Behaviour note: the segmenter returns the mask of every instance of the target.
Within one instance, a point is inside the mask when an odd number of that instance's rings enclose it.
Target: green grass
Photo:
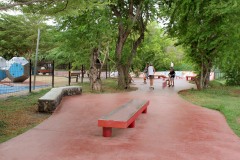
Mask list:
[[[216,81],[212,81],[214,82],[211,82],[211,87],[205,90],[200,91],[194,90],[190,90],[179,92],[182,97],[187,100],[193,103],[207,108],[216,110],[221,112],[226,118],[227,122],[234,132],[240,137],[240,87],[228,87],[223,85],[223,83],[220,83]]]
[[[37,112],[38,104],[38,98],[39,98],[49,91],[49,89],[45,90],[42,90],[38,92],[34,92],[30,94],[22,96],[10,97],[6,99],[0,99],[0,143],[1,143],[10,139],[32,128],[37,125],[50,116],[50,114],[45,114]],[[91,90],[89,82],[83,83],[79,83],[80,87],[82,85],[83,93],[94,94],[108,93],[125,92],[131,91],[136,89],[137,88],[132,88],[125,90],[121,90],[117,88],[117,79],[114,79],[111,78],[104,80],[102,82],[103,89],[103,92],[94,92]]]
[[[0,99],[0,142],[3,142],[24,132],[30,128],[34,127],[35,126],[41,122],[49,116],[48,114],[42,114],[37,112],[37,102],[38,98],[45,94],[48,90],[42,90],[39,92],[34,92],[28,95],[23,96],[11,97],[10,97],[6,99]]]
[[[127,89],[119,89],[117,86],[117,79],[115,78],[110,78],[102,80],[102,90],[103,88],[102,92],[91,91],[93,90],[90,87],[89,82],[80,83],[79,85],[82,86],[83,92],[84,93],[101,93],[99,94],[106,93],[112,93],[127,92],[136,90],[138,88],[132,87],[131,87]]]

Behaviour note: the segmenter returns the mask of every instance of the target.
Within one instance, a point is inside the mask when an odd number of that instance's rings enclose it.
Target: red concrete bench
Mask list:
[[[51,69],[42,69],[37,71],[39,72],[37,73],[42,73],[44,75],[47,73],[51,74],[52,73]]]
[[[135,121],[140,114],[143,113],[147,113],[147,106],[149,105],[149,101],[148,100],[144,100],[134,99],[132,100],[131,100],[125,104],[117,108],[108,114],[98,119],[98,125],[99,127],[103,127],[103,136],[106,137],[111,137],[112,133],[112,128],[134,128],[135,126]]]
[[[157,77],[159,79],[163,78],[161,79],[165,80],[165,78],[169,78],[168,77],[164,75],[155,74],[154,77],[154,78]]]
[[[190,80],[189,79],[193,81],[193,79],[194,81],[196,76],[186,76],[186,81]]]

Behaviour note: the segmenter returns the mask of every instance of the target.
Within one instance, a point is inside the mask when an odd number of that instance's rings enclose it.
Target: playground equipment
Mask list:
[[[5,70],[7,66],[6,60],[2,57],[0,57],[0,81],[6,78],[7,76]]]
[[[4,60],[0,61],[0,66],[4,66],[6,67],[1,67],[0,70],[1,71],[0,76],[1,77],[0,80],[2,80],[7,77],[13,82],[22,82],[29,78],[29,66],[30,68],[28,61],[23,57],[13,57],[11,60],[7,61],[5,59],[5,63],[4,64]],[[5,64],[6,62],[6,66]]]

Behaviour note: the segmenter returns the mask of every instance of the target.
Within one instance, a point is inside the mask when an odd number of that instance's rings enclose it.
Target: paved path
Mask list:
[[[194,87],[184,80],[176,80],[176,87],[162,89],[161,86],[162,81],[158,79],[155,82],[155,90],[149,90],[148,85],[144,85],[140,79],[135,81],[135,86],[140,88],[135,92],[112,94],[102,94],[90,95],[84,94],[79,96],[65,97],[55,113],[48,119],[36,127],[23,134],[4,143],[0,144],[0,160],[240,160],[240,140],[232,131],[227,124],[224,117],[220,113],[193,105],[184,100],[177,95],[178,90]],[[131,98],[150,99],[150,104],[147,114],[140,115],[136,122],[136,128],[120,129],[113,129],[113,137],[109,138],[102,137],[102,128],[97,126],[97,121],[99,117],[131,99]]]

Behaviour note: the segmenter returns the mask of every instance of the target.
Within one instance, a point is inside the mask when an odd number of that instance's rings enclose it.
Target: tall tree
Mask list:
[[[0,14],[0,46],[0,55],[8,59],[12,58],[14,56],[24,56],[27,58],[31,58],[33,54],[35,52],[37,35],[37,31],[38,27],[42,27],[46,30],[50,31],[50,27],[46,27],[48,26],[37,16],[29,14],[25,15],[16,15]],[[45,38],[45,42],[41,44],[42,51],[49,48],[50,47],[49,42]],[[46,37],[48,32],[47,32],[43,32],[42,37]]]
[[[170,22],[168,26],[168,30],[169,34],[178,38],[180,43],[189,48],[189,52],[188,54],[192,61],[197,64],[198,69],[199,73],[196,82],[198,89],[206,88],[208,85],[210,72],[215,62],[216,58],[220,57],[221,50],[224,53],[222,46],[229,44],[231,37],[226,37],[228,34],[228,30],[224,26],[224,22],[232,15],[236,13],[232,12],[238,8],[238,4],[235,0],[225,1],[214,0],[200,1],[191,1],[186,0],[182,1],[174,1],[168,5],[168,16],[170,16]]]
[[[227,34],[225,38],[230,42],[225,44],[227,45],[222,46],[221,57],[215,60],[219,63],[215,63],[215,66],[220,68],[223,73],[224,71],[227,85],[240,85],[240,64],[239,66],[240,58],[239,54],[240,50],[240,29],[239,31],[240,25],[240,12],[239,7],[231,10],[232,14],[226,19],[225,19],[223,27],[224,30],[228,30]]]
[[[99,74],[104,63],[104,56],[107,57],[108,53],[109,44],[111,44],[113,40],[111,25],[109,22],[108,13],[110,13],[105,10],[97,7],[89,11],[80,14],[73,17],[71,16],[63,17],[58,19],[59,24],[60,24],[58,28],[60,33],[56,40],[60,43],[58,47],[49,52],[50,57],[57,57],[64,60],[64,64],[66,61],[73,62],[73,67],[79,67],[80,64],[83,64],[87,66],[89,73],[91,86],[93,90],[101,90],[101,80]]]
[[[65,61],[75,60],[74,63],[75,67],[79,61],[75,59],[76,55],[81,58],[83,54],[80,52],[86,52],[87,49],[91,54],[88,54],[89,60],[91,56],[91,66],[89,70],[90,80],[92,88],[97,90],[101,89],[101,80],[98,76],[94,75],[101,70],[95,68],[95,63],[92,63],[94,58],[96,58],[96,55],[100,55],[101,51],[100,48],[103,46],[104,38],[108,37],[103,31],[104,26],[106,31],[108,25],[98,27],[103,24],[102,22],[105,16],[99,15],[98,13],[94,13],[95,10],[99,11],[108,2],[92,0],[64,0],[60,1],[54,0],[27,0],[23,2],[18,0],[13,0],[14,3],[6,5],[5,4],[6,8],[13,6],[21,5],[23,13],[32,13],[41,15],[41,14],[53,16],[60,20],[59,22],[63,24],[62,27],[61,34],[57,34],[57,37],[63,40],[63,43],[57,43],[62,46],[53,49],[48,53],[56,53],[61,48],[60,52],[57,53],[58,57],[64,58]],[[88,17],[84,19],[82,15],[86,16]],[[83,20],[85,24],[82,23],[81,20]],[[84,50],[79,51],[80,48]],[[83,43],[78,43],[81,41]]]
[[[146,30],[146,26],[150,19],[154,17],[158,8],[156,5],[157,0],[148,1],[150,0],[141,0],[137,1],[131,0],[126,1],[120,0],[113,0],[109,1],[105,0],[99,1],[87,1],[81,0],[75,1],[71,0],[67,1],[68,0],[59,1],[58,4],[47,4],[50,5],[50,11],[54,11],[60,15],[63,15],[58,11],[63,11],[69,15],[73,17],[77,14],[81,14],[83,10],[81,3],[85,8],[85,11],[87,7],[91,11],[92,8],[88,6],[102,6],[106,5],[110,8],[109,12],[113,14],[109,21],[115,28],[117,23],[117,32],[118,32],[115,51],[116,63],[119,74],[118,83],[119,88],[129,88],[128,79],[128,72],[132,62],[133,57],[136,55],[137,48],[144,38],[144,31]],[[128,53],[124,51],[124,46],[128,39],[130,35],[134,35],[135,38],[134,41],[130,41],[132,45],[130,53],[123,55],[123,53]],[[74,9],[73,4],[75,4],[75,8]],[[91,5],[85,5],[89,3]],[[47,3],[47,1],[44,2]]]
[[[166,34],[165,34],[163,29],[155,22],[148,24],[147,30],[145,34],[145,38],[143,42],[140,46],[136,58],[140,60],[140,65],[139,63],[138,69],[139,69],[143,70],[145,66],[146,62],[152,62],[154,65],[155,69],[159,71],[162,70],[169,70],[170,64],[172,62],[174,63],[176,68],[174,69],[181,69],[182,62],[184,57],[184,53],[182,48],[180,47],[182,46],[174,46],[175,40],[171,38]],[[138,64],[134,63],[134,67]]]
[[[144,32],[146,31],[146,27],[149,21],[157,17],[157,15],[162,4],[162,1],[152,0],[103,0],[63,0],[59,1],[51,0],[39,1],[35,3],[30,3],[33,0],[27,0],[31,5],[29,5],[34,13],[55,14],[62,16],[70,16],[75,17],[85,11],[91,11],[95,7],[102,7],[107,5],[109,13],[112,13],[109,22],[117,32],[115,53],[116,63],[117,69],[119,74],[118,83],[119,88],[128,88],[129,86],[128,73],[134,56],[136,55],[138,46],[140,45],[144,38]],[[130,53],[127,51],[131,45]],[[20,2],[17,0],[15,0],[15,2]],[[45,7],[48,10],[44,10]]]
[[[121,0],[112,0],[113,4],[109,5],[111,9],[113,14],[113,18],[117,24],[118,28],[118,32],[115,52],[117,69],[119,74],[118,83],[118,88],[128,88],[129,86],[128,74],[130,66],[131,66],[133,58],[136,54],[138,46],[140,45],[144,38],[144,36],[148,22],[154,18],[157,9],[156,4],[157,1],[153,0],[149,1],[150,0],[140,0],[136,1],[132,0],[125,1]],[[132,42],[132,47],[130,52],[127,56],[123,56],[124,46],[128,39],[130,35],[134,35],[135,39]]]

